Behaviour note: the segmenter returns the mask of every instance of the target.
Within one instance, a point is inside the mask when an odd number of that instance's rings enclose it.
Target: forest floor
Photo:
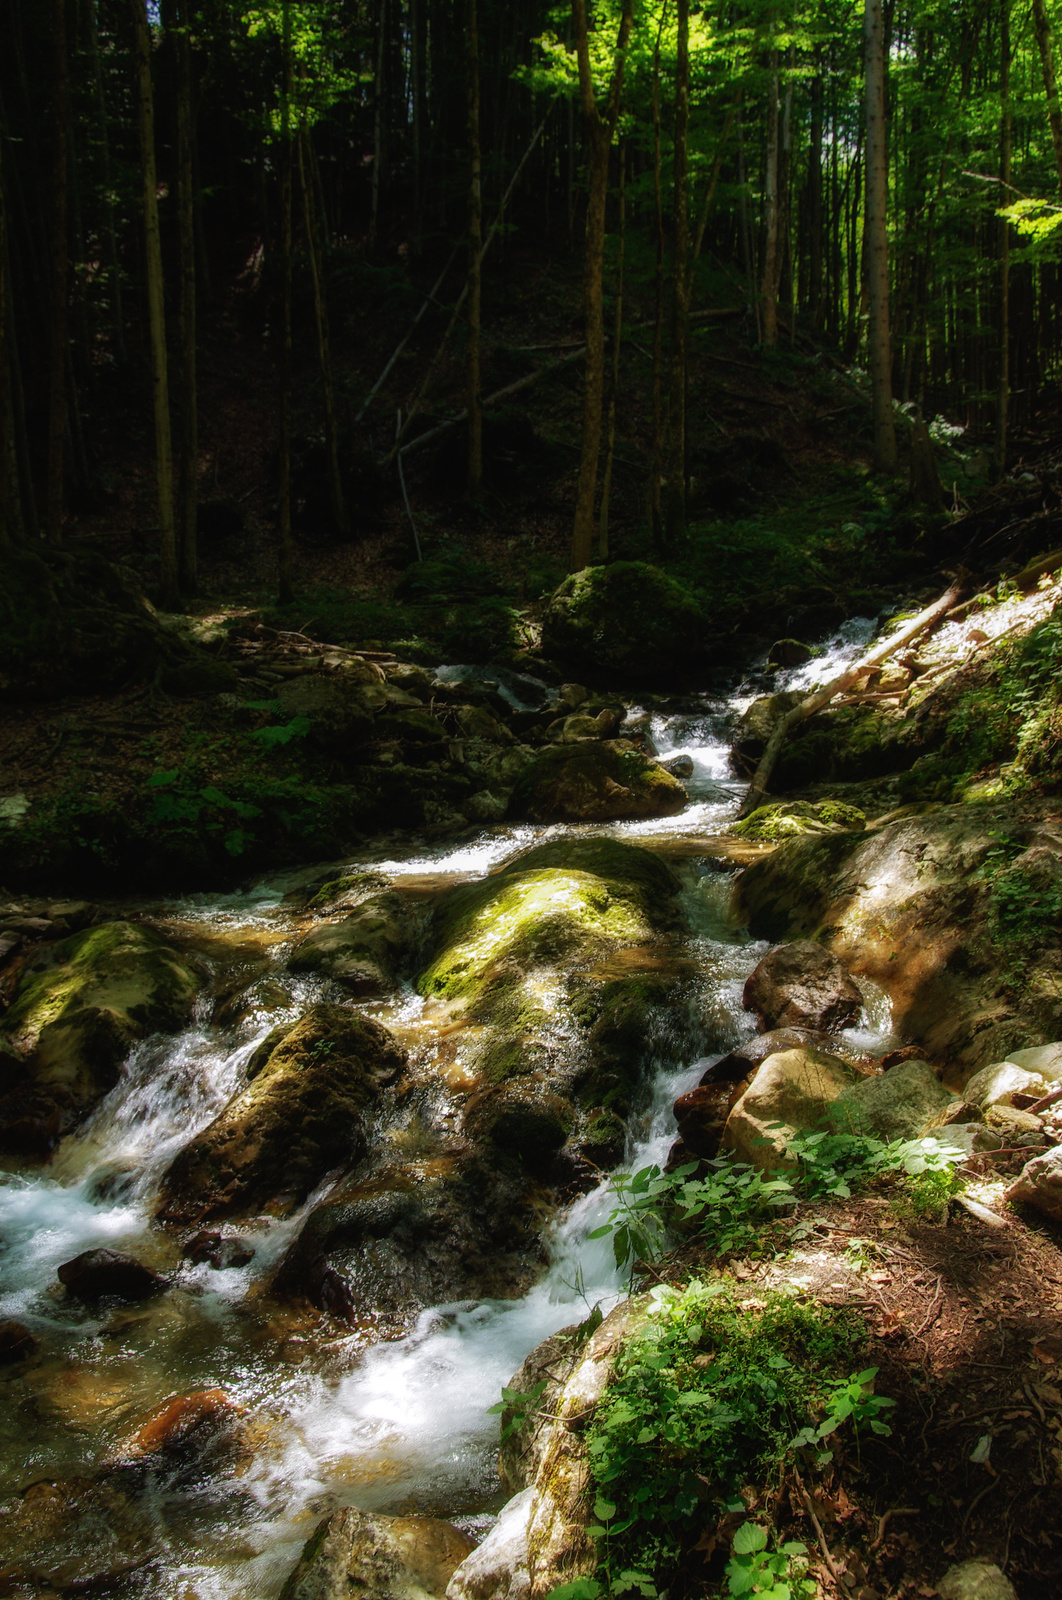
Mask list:
[[[901,1196],[882,1194],[808,1203],[760,1236],[755,1256],[730,1262],[725,1271],[750,1309],[772,1290],[787,1288],[821,1304],[858,1308],[868,1336],[859,1364],[876,1367],[875,1392],[898,1402],[890,1438],[866,1434],[857,1446],[834,1437],[834,1460],[808,1492],[820,1527],[815,1528],[789,1474],[747,1507],[750,1515],[766,1513],[780,1536],[802,1538],[814,1553],[820,1591],[865,1600],[905,1600],[937,1594],[927,1576],[975,1553],[1000,1565],[1026,1600],[1062,1594],[1062,1553],[1055,1512],[1062,1461],[1062,1263],[1058,1229],[1028,1211],[1021,1216],[1001,1205],[1004,1161],[978,1158],[966,1193],[998,1214],[995,1228],[953,1206],[934,1217],[914,1214]],[[677,1287],[712,1274],[703,1247],[691,1243],[667,1259],[656,1275]],[[692,1588],[711,1556],[690,1554],[688,1577]]]

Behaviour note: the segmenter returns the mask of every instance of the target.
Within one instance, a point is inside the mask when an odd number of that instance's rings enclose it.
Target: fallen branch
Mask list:
[[[485,408],[495,404],[555,373],[585,353],[584,344],[559,360],[533,372],[491,395],[484,397],[482,404]],[[464,409],[458,414],[402,445],[397,454],[404,456],[435,440],[440,434],[467,420],[468,410]]]
[[[955,583],[945,594],[853,666],[822,687],[780,718],[772,730],[739,813],[740,818],[746,817],[759,807],[767,791],[767,786],[781,750],[791,730],[805,720],[828,705],[830,701],[850,687],[862,674],[881,663],[939,620],[957,603],[961,590],[959,583]]]
[[[1050,1092],[1028,1108],[1031,1114],[1038,1115],[1043,1111],[1062,1100],[1062,1086]]]
[[[806,1490],[798,1473],[794,1471],[794,1476],[801,1500],[816,1532],[820,1549],[827,1567],[836,1584],[840,1584],[841,1576],[828,1544],[821,1524],[816,1514],[810,1497]]]

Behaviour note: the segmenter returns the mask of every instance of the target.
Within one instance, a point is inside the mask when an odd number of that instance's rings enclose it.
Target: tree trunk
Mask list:
[[[13,370],[14,321],[10,300],[10,264],[9,243],[10,209],[4,164],[7,143],[5,130],[0,123],[0,548],[25,539],[14,411]]]
[[[579,69],[580,90],[588,137],[589,173],[584,268],[584,302],[587,350],[580,463],[573,531],[571,569],[579,572],[590,563],[594,537],[594,506],[602,426],[604,368],[603,269],[609,153],[619,115],[625,57],[633,19],[633,0],[624,0],[613,60],[613,67],[604,115],[598,105],[592,79],[585,0],[572,0],[573,30]]]
[[[654,53],[652,96],[654,206],[656,255],[655,278],[655,315],[652,352],[652,476],[650,488],[650,510],[653,541],[658,549],[664,549],[664,532],[662,497],[663,465],[663,428],[662,383],[665,267],[665,236],[663,219],[661,170],[662,152],[660,105],[660,42],[666,15],[666,4],[662,9]]]
[[[379,208],[384,146],[383,126],[387,7],[387,0],[380,0],[378,20],[378,34],[374,84],[374,146],[369,237],[370,248],[376,244],[379,222]]]
[[[666,530],[667,542],[671,547],[686,535],[686,424],[687,340],[690,288],[687,142],[689,111],[689,0],[677,0],[677,43],[674,126],[674,228],[672,334],[669,408],[669,452]]]
[[[177,468],[177,521],[181,593],[193,596],[197,590],[198,417],[197,406],[197,302],[194,203],[192,72],[190,35],[191,11],[189,0],[178,0],[176,37],[177,97],[177,208],[179,264],[177,410],[179,453]]]
[[[606,456],[603,474],[598,529],[598,557],[602,562],[608,558],[610,500],[616,433],[619,379],[622,352],[624,275],[626,232],[626,146],[621,142],[619,154],[619,222],[613,333],[613,342],[606,438]]]
[[[68,183],[69,74],[67,52],[66,0],[52,0],[52,27],[54,58],[52,117],[52,229],[51,250],[52,284],[49,341],[48,467],[46,503],[47,536],[55,543],[62,542],[63,530],[65,464],[66,382],[69,299]]]
[[[338,537],[346,538],[349,531],[340,467],[330,351],[329,325],[312,184],[308,158],[309,135],[304,124],[300,129],[298,141],[298,166],[304,205],[304,220],[314,297],[318,352],[323,394],[326,448],[332,506]]]
[[[479,494],[483,475],[481,367],[480,354],[481,324],[482,230],[479,51],[476,0],[466,0],[466,38],[467,108],[470,172],[468,211],[468,455],[467,484],[469,495]]]
[[[1000,240],[999,371],[998,376],[996,430],[994,453],[995,478],[1001,478],[1005,472],[1008,422],[1010,375],[1009,368],[1010,315],[1010,225],[1004,217],[998,220]],[[1010,92],[1011,53],[1010,36],[1010,0],[1000,0],[1000,85],[1001,107],[1000,150],[1000,190],[1005,202],[1009,197],[1012,154],[1012,110]]]
[[[817,332],[822,322],[824,304],[823,197],[822,145],[823,133],[823,79],[820,72],[811,81],[811,121],[809,139],[807,183],[808,277],[806,311],[812,332]]]
[[[293,159],[291,124],[291,105],[293,85],[293,67],[291,37],[291,0],[282,0],[282,30],[283,72],[281,102],[281,246],[282,314],[280,384],[278,503],[278,602],[283,605],[294,601],[294,547],[291,512],[292,309]]]
[[[153,372],[153,393],[160,548],[160,598],[163,608],[177,607],[179,594],[173,490],[173,471],[164,300],[164,283],[158,208],[154,134],[154,107],[151,68],[151,43],[146,0],[132,0],[138,96],[144,219],[145,265]]]
[[[94,88],[98,124],[96,132],[100,143],[102,176],[104,184],[108,270],[108,279],[111,292],[111,309],[116,354],[122,362],[125,358],[124,319],[121,274],[118,252],[107,108],[95,4],[86,6],[90,45],[93,60]]]
[[[866,194],[865,239],[866,278],[869,314],[868,338],[874,427],[874,455],[877,471],[895,471],[897,456],[892,395],[887,226],[888,179],[885,110],[885,69],[886,51],[882,14],[882,0],[865,0],[866,148]]]
[[[779,239],[780,86],[778,50],[770,51],[770,66],[768,96],[766,168],[765,175],[765,234],[762,291],[763,317],[763,343],[770,349],[777,344],[777,303],[780,272]]]
[[[1032,11],[1040,58],[1055,159],[1059,183],[1059,194],[1062,199],[1062,120],[1053,55],[1051,31],[1044,0],[1032,0]]]

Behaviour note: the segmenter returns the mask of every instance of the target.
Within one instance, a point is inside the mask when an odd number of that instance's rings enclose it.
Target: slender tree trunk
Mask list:
[[[383,128],[384,102],[384,82],[386,45],[387,0],[380,0],[378,20],[378,34],[374,86],[374,146],[369,237],[369,246],[374,247],[377,239],[379,220],[379,207],[382,173],[384,143]]]
[[[304,202],[304,220],[314,297],[319,362],[322,384],[325,419],[325,436],[332,506],[339,538],[347,538],[349,530],[340,467],[330,350],[329,324],[311,177],[308,168],[309,135],[304,124],[300,129],[297,146],[300,183]]]
[[[1059,194],[1062,199],[1062,112],[1060,108],[1053,53],[1051,30],[1044,0],[1032,0],[1032,11],[1040,58],[1050,126],[1059,184]]]
[[[125,361],[124,317],[121,274],[118,250],[107,110],[102,62],[95,5],[90,3],[86,8],[94,76],[94,89],[98,122],[97,133],[100,142],[102,175],[105,192],[105,203],[108,275],[111,298],[112,321],[116,353],[120,361]]]
[[[278,602],[283,605],[294,601],[294,571],[295,563],[291,508],[292,313],[293,157],[291,123],[291,106],[293,86],[293,64],[291,38],[291,0],[282,0],[282,28],[283,72],[281,102],[281,249],[282,311],[280,383],[278,504]]]
[[[162,606],[173,609],[179,602],[179,593],[173,487],[173,471],[164,300],[164,283],[158,208],[154,134],[154,107],[151,68],[151,43],[146,0],[131,0],[134,27],[143,192],[145,263],[153,371],[153,386],[160,549],[160,597]]]
[[[609,548],[610,497],[616,435],[619,380],[622,353],[624,276],[626,229],[626,146],[621,142],[619,153],[619,216],[615,303],[614,308],[612,361],[607,419],[605,464],[603,474],[598,529],[598,556],[601,561],[607,560]]]
[[[481,489],[483,472],[481,366],[482,195],[481,182],[479,49],[476,0],[466,0],[467,117],[470,165],[470,181],[468,211],[468,455],[467,488],[472,496]]]
[[[664,530],[662,496],[664,442],[662,392],[665,263],[666,246],[662,202],[662,138],[660,104],[660,47],[667,7],[662,7],[654,53],[652,95],[654,214],[656,253],[655,276],[655,312],[652,353],[652,476],[650,488],[650,512],[654,544],[662,551],[664,543]]]
[[[893,413],[889,313],[889,275],[887,225],[888,178],[885,109],[885,72],[886,50],[882,14],[882,0],[865,0],[866,146],[866,191],[865,250],[869,321],[868,335],[874,427],[874,453],[876,469],[887,473],[896,469],[897,453]]]
[[[823,80],[820,72],[811,81],[811,119],[809,139],[807,185],[808,281],[806,309],[812,331],[816,332],[821,325],[823,313],[823,180],[822,157],[823,123]]]
[[[54,67],[52,114],[52,235],[51,244],[52,286],[49,346],[48,463],[46,514],[48,538],[57,543],[62,541],[64,505],[67,351],[69,306],[68,179],[69,77],[67,50],[66,0],[52,0],[51,21]]]
[[[13,368],[14,321],[10,299],[10,264],[9,241],[10,211],[5,169],[6,131],[0,122],[0,549],[25,539],[14,411]]]
[[[669,451],[666,531],[668,544],[673,545],[684,537],[686,529],[686,427],[687,339],[690,287],[687,142],[689,111],[689,0],[677,0],[677,41],[674,132],[674,223],[672,334],[669,410]]]
[[[1009,362],[1010,324],[1010,225],[1004,217],[998,220],[1000,240],[999,374],[998,378],[996,432],[994,455],[995,476],[1000,479],[1005,472],[1008,423],[1010,378]],[[1001,108],[1000,151],[1000,187],[1003,198],[1008,198],[1011,175],[1013,122],[1010,89],[1011,59],[1010,28],[1010,0],[1000,0],[1000,86]]]
[[[604,370],[603,269],[609,153],[619,115],[626,50],[633,22],[633,0],[624,0],[613,59],[613,66],[604,115],[598,105],[592,78],[587,25],[586,0],[572,0],[573,32],[578,61],[581,96],[588,137],[589,173],[584,268],[584,301],[587,349],[580,463],[573,531],[571,570],[580,571],[590,563],[594,539],[594,507],[602,427]]]
[[[780,275],[779,234],[780,92],[779,57],[777,48],[770,51],[767,123],[767,142],[765,184],[765,234],[762,291],[763,315],[763,344],[772,349],[777,343],[778,290]]]
[[[740,109],[742,98],[742,87],[738,86],[719,140],[708,185],[701,208],[694,237],[692,254],[694,262],[700,258],[709,215],[721,172],[722,165],[736,118]]]
[[[191,43],[191,8],[189,0],[178,0],[176,37],[177,97],[177,206],[179,274],[178,323],[178,381],[177,402],[179,453],[177,476],[177,517],[180,581],[183,595],[195,595],[197,588],[198,413],[197,408],[197,302],[193,164],[193,121]]]

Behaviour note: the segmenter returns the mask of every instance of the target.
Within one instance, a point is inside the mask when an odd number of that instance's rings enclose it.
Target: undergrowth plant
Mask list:
[[[611,1595],[635,1591],[654,1598],[698,1528],[744,1508],[740,1486],[774,1478],[794,1452],[835,1432],[846,1420],[873,1428],[883,1402],[868,1391],[873,1373],[848,1374],[851,1352],[863,1342],[863,1331],[851,1311],[799,1303],[784,1294],[772,1294],[756,1306],[740,1302],[725,1284],[694,1281],[681,1293],[662,1286],[652,1292],[652,1315],[619,1357],[614,1379],[595,1416],[588,1435],[588,1452],[596,1493],[593,1533],[600,1543],[599,1580]],[[746,1593],[769,1592],[752,1586],[762,1577],[781,1582],[785,1571],[763,1562],[733,1569],[750,1575]]]

